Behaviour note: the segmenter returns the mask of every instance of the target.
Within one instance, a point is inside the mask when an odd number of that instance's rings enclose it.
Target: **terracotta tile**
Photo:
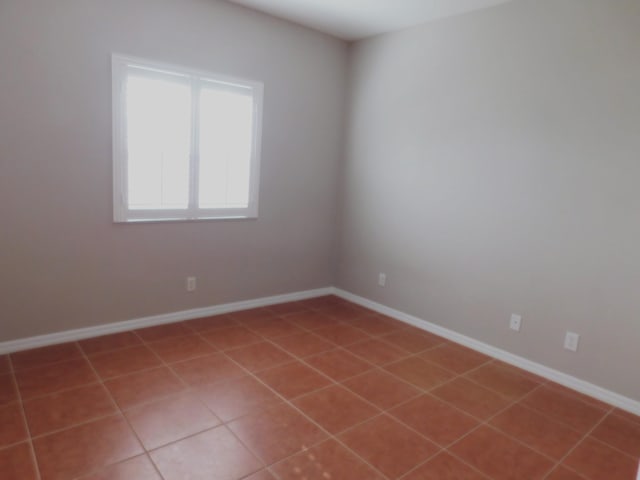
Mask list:
[[[545,378],[538,375],[515,366],[499,360],[495,359],[491,362],[504,369],[509,370],[522,376],[526,377],[535,382],[541,384],[547,384],[549,381]]]
[[[370,315],[371,311],[362,307],[353,304],[347,303],[345,304],[339,304],[331,306],[327,306],[320,311],[340,320],[348,322],[353,320],[359,317]]]
[[[635,415],[629,412],[617,408],[611,413],[614,415],[637,424],[640,424],[640,416]]]
[[[201,333],[202,336],[220,350],[226,350],[243,346],[263,341],[261,337],[244,326],[237,326],[233,327],[223,328]]]
[[[172,363],[186,360],[214,353],[217,350],[204,340],[198,335],[190,335],[186,336],[171,338],[147,344],[165,363]]]
[[[320,429],[291,407],[284,404],[278,404],[267,408],[259,412],[243,417],[228,424],[229,428],[239,437],[241,441],[260,457],[267,465],[304,450],[325,439],[326,435]]]
[[[31,434],[37,436],[102,417],[117,413],[117,410],[105,388],[99,384],[94,384],[38,398],[24,402],[24,407]]]
[[[38,480],[35,464],[33,460],[33,455],[29,443],[23,443],[4,449],[0,449],[0,477],[4,480]]]
[[[432,394],[476,417],[485,420],[494,415],[509,405],[509,400],[494,392],[463,378],[456,378],[456,379],[433,390]]]
[[[309,417],[331,434],[335,434],[364,421],[380,413],[380,411],[353,393],[340,386],[332,386],[296,399],[293,404],[301,410]]]
[[[151,452],[152,459],[160,471],[165,480],[237,480],[262,468],[261,464],[225,427],[221,426],[193,436]]]
[[[147,451],[169,443],[217,426],[221,422],[193,395],[184,393],[179,395],[161,400],[128,410],[125,415]]]
[[[215,415],[225,422],[262,409],[271,404],[280,402],[280,398],[268,388],[250,376],[247,376],[217,383],[205,385],[198,388],[197,393],[199,397]]]
[[[312,333],[306,332],[301,333],[289,336],[276,338],[272,340],[276,344],[289,353],[293,355],[301,358],[327,351],[336,348],[333,344]]]
[[[263,371],[257,375],[265,383],[274,390],[287,399],[291,399],[327,386],[332,383],[328,378],[300,362],[296,361]]]
[[[88,355],[91,355],[133,346],[139,345],[143,344],[139,337],[132,332],[122,332],[118,333],[86,339],[78,342],[83,351]]]
[[[222,314],[220,315],[214,315],[186,321],[182,324],[196,332],[203,332],[220,328],[226,328],[239,325],[237,321],[228,314]]]
[[[144,452],[124,419],[120,415],[116,415],[39,438],[34,440],[34,445],[41,474],[43,480],[65,480],[89,473],[109,465],[134,456]]]
[[[324,296],[315,297],[303,300],[300,302],[308,308],[322,308],[327,306],[339,304],[345,302],[343,299],[334,295],[322,295]]]
[[[29,369],[16,372],[16,378],[23,400],[29,399],[38,396],[54,393],[65,389],[69,389],[99,381],[97,377],[94,373],[88,362],[83,358],[75,360],[67,361]]]
[[[385,370],[414,385],[420,388],[427,389],[433,388],[449,380],[455,376],[452,372],[446,370],[432,363],[425,361],[418,357],[411,357],[395,363],[385,366]]]
[[[130,375],[119,377],[106,381],[105,385],[115,400],[122,409],[130,408],[134,406],[177,393],[183,390],[184,386],[171,370],[165,367],[139,372]]]
[[[379,338],[392,344],[411,353],[417,353],[429,349],[446,342],[444,338],[413,328],[410,329],[404,329],[400,331],[385,335]]]
[[[65,361],[77,359],[83,356],[76,342],[68,343],[43,347],[24,351],[16,352],[10,354],[14,370],[21,370],[43,366]]]
[[[278,480],[267,470],[262,470],[245,478],[242,480]]]
[[[613,480],[633,480],[638,470],[638,460],[626,455],[591,437],[588,437],[563,461],[566,466],[592,480],[598,480],[602,479]]]
[[[502,434],[490,428],[482,426],[452,446],[449,450],[474,467],[496,480],[531,480],[542,479],[551,470],[554,465],[552,461]]]
[[[596,428],[591,435],[599,440],[620,450],[634,457],[640,458],[640,424],[615,415],[608,415]]]
[[[18,395],[13,375],[9,374],[0,375],[0,405],[4,405],[18,401]]]
[[[290,302],[271,305],[267,307],[270,311],[278,315],[285,315],[289,314],[302,312],[308,310],[307,306],[302,302],[297,301],[293,302]]]
[[[520,405],[514,405],[491,420],[491,425],[536,450],[558,460],[568,453],[578,442],[583,435],[563,424],[559,423],[528,408]]]
[[[161,325],[135,330],[136,334],[145,341],[156,341],[190,334],[192,331],[180,322],[176,323],[172,323]]]
[[[1,406],[0,407],[0,448],[27,440],[28,435],[24,421],[21,407],[17,403]]]
[[[11,366],[9,360],[9,356],[7,355],[0,355],[0,375],[7,374],[11,372]]]
[[[348,345],[371,338],[370,336],[363,331],[345,324],[336,324],[314,330],[314,333],[335,344],[341,346]]]
[[[305,311],[285,316],[288,321],[306,329],[313,330],[327,326],[339,324],[339,320],[328,315],[320,312]]]
[[[547,476],[545,480],[585,480],[585,477],[584,477],[569,469],[562,466],[558,466],[549,476]]]
[[[263,370],[285,363],[293,361],[294,358],[279,348],[267,342],[262,342],[227,351],[226,354],[245,368],[252,372]]]
[[[117,350],[90,356],[89,360],[102,379],[105,379],[128,374],[138,371],[145,370],[161,366],[162,362],[146,345],[140,345]]]
[[[277,315],[270,310],[266,308],[253,308],[229,313],[228,315],[235,320],[242,322],[247,321],[251,321],[257,319],[272,318]]]
[[[82,478],[81,480],[162,480],[150,460],[145,454],[116,464],[112,465],[88,476]]]
[[[348,348],[350,352],[362,358],[375,365],[382,365],[397,361],[401,359],[406,358],[409,354],[405,351],[398,348],[386,342],[375,339],[365,340],[365,341],[350,345]]]
[[[365,372],[373,368],[372,365],[364,361],[342,349],[337,349],[314,356],[305,358],[305,362],[337,381],[341,381],[354,376]]]
[[[410,385],[385,372],[378,370],[372,370],[361,375],[351,378],[343,383],[343,385],[382,409],[388,409],[419,395],[421,391]]]
[[[466,464],[460,461],[447,453],[441,453],[422,465],[402,479],[404,480],[488,480],[488,477],[478,472]]]
[[[349,324],[362,330],[369,334],[374,336],[386,334],[399,330],[404,327],[397,322],[378,314],[372,314],[354,318],[348,321]]]
[[[554,382],[547,381],[546,384],[547,387],[552,390],[563,394],[570,397],[581,401],[591,406],[601,409],[602,410],[611,411],[615,408],[613,406],[606,403],[588,395],[583,394],[577,391],[556,383]]]
[[[523,399],[521,403],[538,411],[543,414],[563,423],[582,433],[585,433],[594,426],[606,415],[607,412],[559,392],[546,386],[542,386]]]
[[[291,457],[273,466],[273,470],[283,480],[328,480],[352,480],[356,479],[369,480],[380,480],[384,478],[333,439],[329,440],[306,451]]]
[[[426,351],[420,354],[421,358],[431,362],[435,363],[448,370],[461,374],[478,367],[483,364],[492,361],[490,357],[475,351],[453,343],[446,343]]]
[[[438,447],[390,417],[383,414],[340,435],[341,440],[364,459],[388,477],[395,480],[417,466],[439,451]]]
[[[500,367],[491,363],[474,370],[465,376],[485,387],[495,391],[512,400],[520,398],[535,389],[539,384],[528,378],[520,375],[514,372]]]
[[[213,354],[203,357],[197,358],[183,362],[172,364],[172,368],[180,378],[190,385],[197,385],[222,381],[238,377],[243,376],[247,373],[222,354]]]
[[[256,333],[266,338],[273,339],[280,337],[303,333],[303,330],[292,323],[285,320],[279,317],[270,320],[265,325],[249,327]]]
[[[389,411],[389,414],[442,446],[446,446],[457,440],[479,425],[478,421],[472,417],[430,395],[423,395]]]

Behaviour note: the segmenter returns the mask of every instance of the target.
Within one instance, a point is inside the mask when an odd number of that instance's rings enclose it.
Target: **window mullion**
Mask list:
[[[196,218],[198,215],[199,179],[200,154],[199,150],[200,146],[200,79],[194,76],[191,83],[192,87],[192,96],[191,94],[192,103],[191,110],[192,114],[190,168],[189,169],[190,174],[189,197],[189,211],[192,218]]]

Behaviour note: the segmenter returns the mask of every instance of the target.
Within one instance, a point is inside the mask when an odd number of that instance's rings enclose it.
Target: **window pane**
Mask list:
[[[191,90],[188,84],[166,79],[131,74],[127,77],[126,94],[126,108],[128,163],[128,208],[133,209],[186,209],[188,205],[191,116]]]
[[[200,131],[199,198],[199,208],[247,208],[249,201],[249,190],[253,129],[253,100],[250,95],[206,86],[200,92]]]

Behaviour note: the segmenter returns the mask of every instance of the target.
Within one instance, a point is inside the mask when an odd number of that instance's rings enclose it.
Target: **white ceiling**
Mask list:
[[[229,0],[231,1],[258,10],[322,31],[346,40],[355,40],[420,24],[432,20],[488,7],[507,2],[512,0]]]

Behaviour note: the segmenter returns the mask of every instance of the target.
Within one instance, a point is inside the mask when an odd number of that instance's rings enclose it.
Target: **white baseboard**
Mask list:
[[[142,328],[209,316],[293,301],[306,299],[331,294],[334,290],[330,287],[316,289],[223,304],[207,307],[181,311],[100,325],[8,341],[0,342],[0,354],[2,354],[83,339]]]
[[[469,337],[443,327],[356,295],[338,288],[334,288],[330,291],[335,295],[347,300],[445,338],[540,376],[634,414],[640,415],[640,402],[567,374]]]

